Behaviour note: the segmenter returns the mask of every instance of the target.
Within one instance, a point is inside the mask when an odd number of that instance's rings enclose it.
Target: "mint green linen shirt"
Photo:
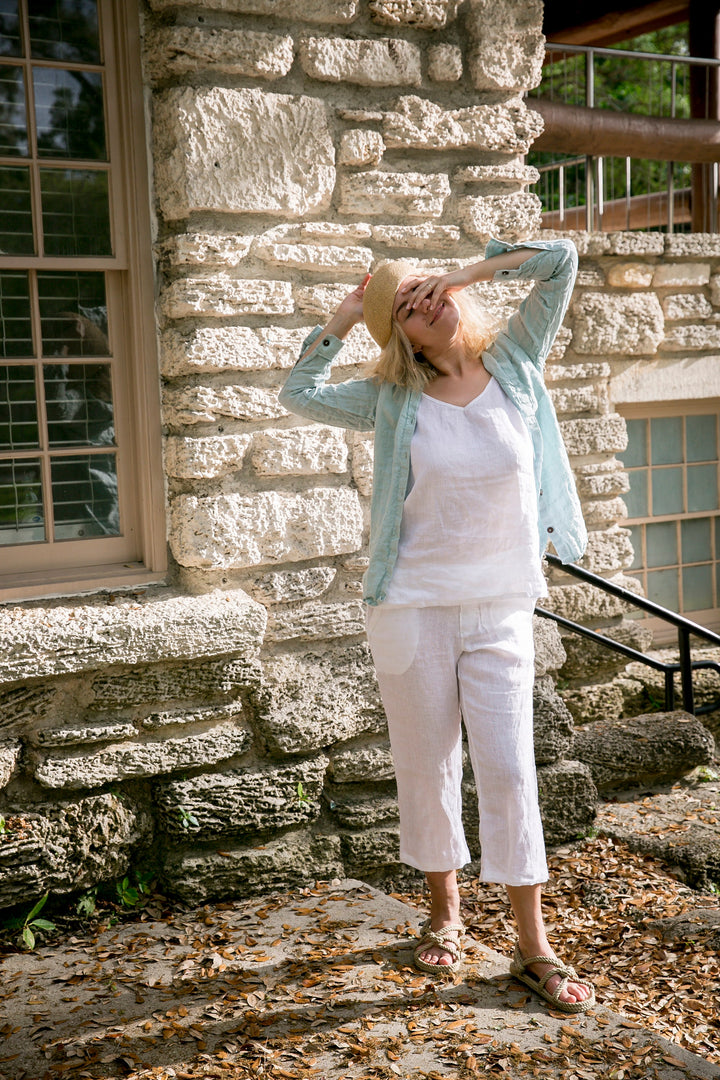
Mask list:
[[[517,269],[496,271],[492,281],[531,280],[536,284],[482,358],[485,368],[492,374],[523,417],[532,439],[538,508],[539,545],[541,556],[550,541],[564,563],[578,559],[583,553],[588,539],[570,465],[553,406],[543,380],[543,366],[570,301],[577,270],[577,253],[571,240],[562,239],[509,245],[492,239],[486,247],[485,258],[523,247],[538,250]],[[332,362],[344,342],[316,327],[304,342],[300,355],[316,340],[316,347],[293,367],[279,395],[279,402],[290,412],[322,423],[358,430],[374,430],[374,462],[369,553],[369,565],[363,579],[363,595],[367,605],[376,606],[384,601],[397,557],[403,507],[409,479],[411,442],[422,391],[414,391],[372,378],[350,380],[335,384],[328,383]]]

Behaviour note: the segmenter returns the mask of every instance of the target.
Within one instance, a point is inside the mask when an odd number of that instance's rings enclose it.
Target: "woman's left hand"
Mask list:
[[[416,308],[426,298],[430,296],[430,310],[434,310],[438,305],[443,294],[462,290],[472,281],[472,277],[468,274],[468,268],[462,268],[445,274],[433,275],[426,277],[412,276],[407,278],[400,288],[400,294],[412,292],[409,307]]]

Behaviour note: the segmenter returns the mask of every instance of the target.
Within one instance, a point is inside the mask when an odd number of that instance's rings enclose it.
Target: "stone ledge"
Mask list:
[[[140,598],[124,598],[114,602],[106,595],[34,603],[0,609],[0,635],[5,643],[0,664],[0,685],[28,679],[97,670],[112,665],[138,665],[173,660],[202,659],[235,653],[254,656],[262,644],[266,621],[266,610],[241,591],[215,592],[201,596],[183,596],[159,587],[150,589]]]

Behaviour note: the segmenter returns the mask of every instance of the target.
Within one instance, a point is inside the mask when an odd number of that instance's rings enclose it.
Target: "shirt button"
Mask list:
[[[539,491],[539,495],[541,496],[543,495],[543,491],[541,488]]]
[[[554,532],[554,528],[551,526],[550,525],[547,529],[548,534],[549,533],[553,533]]]
[[[501,272],[503,276],[507,276],[509,273],[509,271],[507,270],[502,270]]]
[[[330,344],[330,340],[331,339],[328,338],[324,339],[322,344],[325,346],[329,346]]]

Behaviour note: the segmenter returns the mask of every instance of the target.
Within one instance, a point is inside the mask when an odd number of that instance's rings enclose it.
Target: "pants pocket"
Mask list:
[[[419,611],[414,608],[399,607],[378,605],[374,607],[368,607],[366,611],[366,630],[375,668],[378,673],[399,675],[405,672],[412,664],[416,654],[419,640]]]

